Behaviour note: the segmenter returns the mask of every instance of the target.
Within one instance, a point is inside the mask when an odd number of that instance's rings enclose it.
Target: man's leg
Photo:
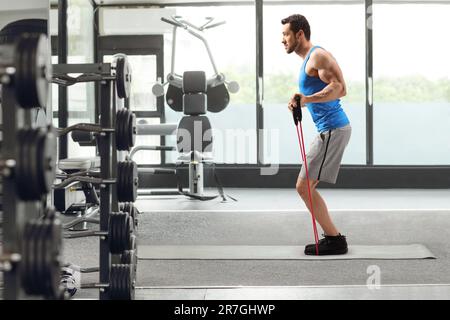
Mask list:
[[[335,236],[339,235],[339,232],[333,223],[330,216],[325,202],[318,192],[316,187],[319,181],[313,179],[310,183],[310,187],[312,202],[314,213],[315,218],[322,228],[326,236]],[[308,192],[308,187],[307,180],[299,177],[298,178],[296,186],[297,191],[302,199],[305,203],[309,211],[311,212],[311,207]]]

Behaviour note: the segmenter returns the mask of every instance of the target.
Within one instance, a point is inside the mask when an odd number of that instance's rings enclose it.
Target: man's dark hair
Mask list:
[[[281,20],[282,25],[289,23],[290,24],[290,28],[295,34],[300,31],[298,30],[303,30],[306,39],[309,41],[311,32],[310,30],[310,26],[306,18],[302,15],[298,14],[295,14]]]

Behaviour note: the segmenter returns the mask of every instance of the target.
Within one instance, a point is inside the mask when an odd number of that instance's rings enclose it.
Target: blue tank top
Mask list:
[[[310,113],[318,131],[321,132],[327,131],[333,129],[342,127],[350,123],[340,103],[340,98],[332,101],[317,103],[307,103],[306,105]],[[311,77],[306,73],[305,68],[311,54],[316,48],[321,48],[318,46],[313,46],[305,59],[300,70],[299,81],[299,91],[304,95],[308,96],[323,90],[328,84],[324,82],[318,77]]]

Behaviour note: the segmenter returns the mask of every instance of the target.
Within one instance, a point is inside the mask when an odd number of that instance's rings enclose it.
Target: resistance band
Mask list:
[[[306,156],[302,126],[302,121],[301,100],[300,96],[296,96],[295,100],[296,100],[297,107],[293,108],[293,117],[296,128],[299,143],[303,164],[305,167],[308,189],[308,193],[310,204],[312,219],[313,228],[315,240],[316,250],[316,255],[319,255],[318,242],[318,235],[315,217],[314,212],[310,187],[309,176]]]

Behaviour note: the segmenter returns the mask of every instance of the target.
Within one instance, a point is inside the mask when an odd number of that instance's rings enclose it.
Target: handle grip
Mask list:
[[[163,17],[161,19],[162,21],[172,25],[178,27],[184,28],[185,26],[180,23],[170,20],[167,19]]]
[[[297,127],[298,123],[302,121],[302,117],[301,102],[301,98],[300,96],[296,96],[296,99],[295,97],[297,108],[296,106],[293,110],[293,116],[294,122]]]

